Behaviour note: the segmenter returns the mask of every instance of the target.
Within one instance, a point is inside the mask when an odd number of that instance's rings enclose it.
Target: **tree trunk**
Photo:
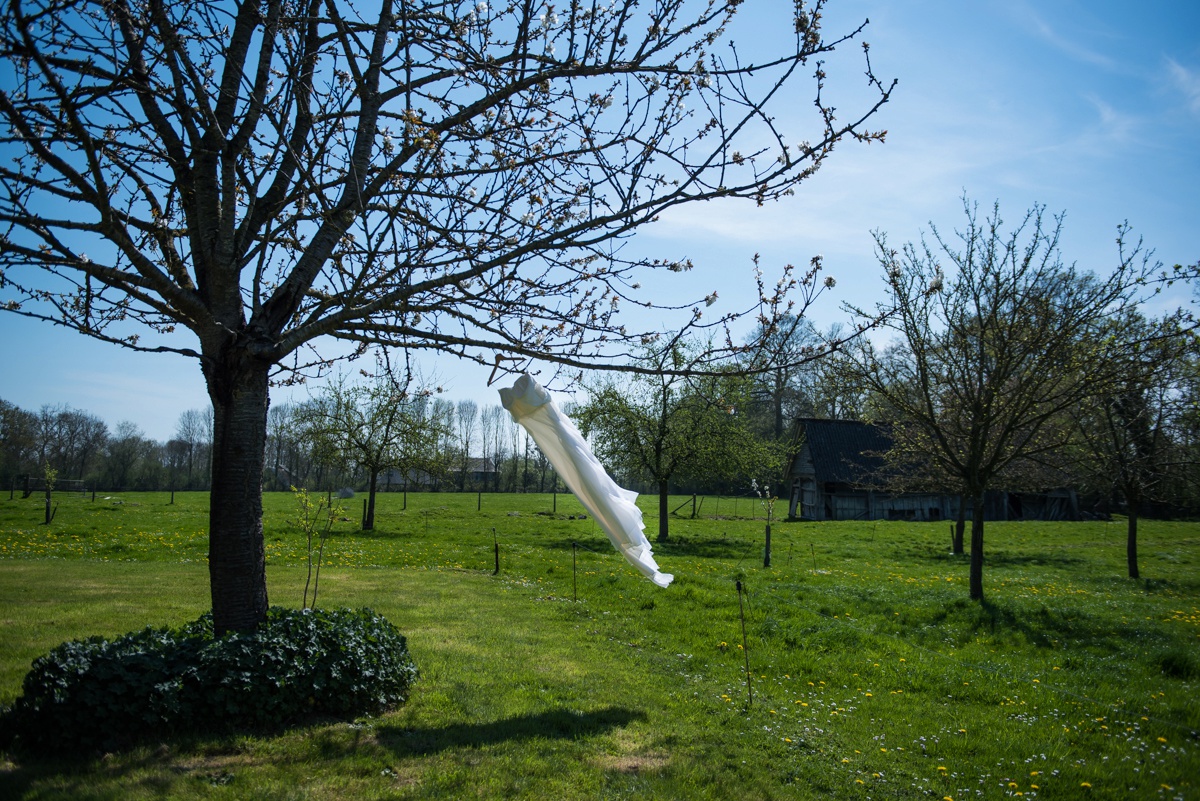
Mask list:
[[[375,504],[377,488],[377,481],[378,473],[373,470],[370,473],[366,513],[363,521],[362,530],[367,531],[373,530],[374,524]]]
[[[971,544],[969,586],[969,597],[974,600],[983,600],[983,585],[982,581],[983,567],[984,515],[984,498],[981,492],[975,499],[973,506],[971,534]]]
[[[224,358],[206,360],[204,370],[214,411],[214,418],[209,537],[209,567],[214,629],[218,636],[230,631],[253,631],[265,620],[268,604],[265,570],[265,551],[262,518],[262,491],[266,446],[267,409],[269,404],[268,365],[223,353]]]
[[[668,527],[669,529],[668,512],[668,481],[659,481],[659,532],[657,537],[657,541],[662,542],[667,542],[669,538]]]
[[[959,495],[959,506],[952,541],[952,554],[962,556],[965,552],[964,543],[964,539],[966,524],[966,513],[967,499],[965,495]]]
[[[1129,502],[1127,529],[1127,554],[1128,574],[1130,578],[1135,579],[1139,578],[1137,550],[1138,506],[1136,502]]]

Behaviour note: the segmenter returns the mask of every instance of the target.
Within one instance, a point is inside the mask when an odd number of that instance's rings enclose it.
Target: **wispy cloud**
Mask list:
[[[1089,47],[1062,34],[1034,9],[1025,4],[1015,5],[1012,10],[1024,26],[1036,37],[1073,60],[1111,70],[1118,69],[1119,63],[1103,53]]]
[[[1168,74],[1172,86],[1182,94],[1190,111],[1195,114],[1200,114],[1200,70],[1190,69],[1168,57],[1165,61]]]
[[[1093,106],[1097,114],[1097,123],[1088,130],[1083,139],[1106,150],[1109,145],[1123,146],[1135,142],[1139,121],[1136,116],[1121,112],[1104,100],[1094,95],[1087,95],[1085,99]]]

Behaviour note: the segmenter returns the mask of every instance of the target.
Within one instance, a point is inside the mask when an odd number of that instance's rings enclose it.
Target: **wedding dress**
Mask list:
[[[661,573],[653,557],[650,544],[645,535],[641,511],[635,504],[637,493],[619,487],[606,472],[573,422],[558,409],[548,392],[529,375],[525,374],[518,378],[513,387],[499,389],[502,405],[528,433],[569,488],[598,523],[618,551],[636,568],[660,587],[668,587],[674,575]]]

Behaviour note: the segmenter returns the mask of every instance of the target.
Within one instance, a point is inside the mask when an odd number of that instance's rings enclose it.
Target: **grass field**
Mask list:
[[[947,523],[774,523],[772,568],[762,568],[762,511],[753,499],[705,498],[697,517],[672,520],[672,542],[655,546],[658,562],[677,579],[663,591],[623,563],[569,495],[409,494],[382,497],[375,532],[357,532],[360,498],[351,500],[326,549],[320,606],[371,606],[404,631],[422,675],[407,706],[380,718],[316,724],[281,734],[155,743],[131,752],[53,761],[0,756],[0,799],[255,798],[805,799],[1200,798],[1200,524],[1143,522],[1140,581],[1124,578],[1124,523],[990,523],[987,530],[986,603],[967,601],[967,561],[950,555]],[[65,639],[184,622],[207,609],[206,494],[132,494],[113,497],[61,497],[54,523],[45,527],[40,499],[0,499],[0,703],[12,703],[31,660]],[[290,494],[267,495],[268,588],[273,604],[300,606],[306,552]],[[494,541],[500,544],[501,572],[494,577]]]

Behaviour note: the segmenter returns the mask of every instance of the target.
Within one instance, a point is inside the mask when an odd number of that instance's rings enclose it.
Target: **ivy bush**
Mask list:
[[[387,620],[368,609],[294,610],[273,607],[257,632],[213,637],[211,614],[176,629],[146,629],[109,640],[98,637],[66,642],[36,660],[23,682],[23,694],[0,717],[5,745],[33,751],[54,752],[120,748],[138,741],[181,733],[273,728],[314,716],[345,718],[382,712],[405,702],[418,671],[409,654],[404,636]]]

